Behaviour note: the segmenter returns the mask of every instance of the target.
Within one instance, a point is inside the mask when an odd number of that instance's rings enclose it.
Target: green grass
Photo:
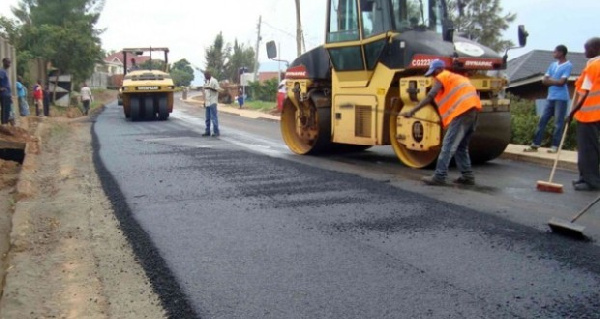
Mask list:
[[[276,108],[276,102],[256,101],[246,101],[248,102],[244,103],[244,108],[246,108],[262,112],[267,112],[272,110]]]

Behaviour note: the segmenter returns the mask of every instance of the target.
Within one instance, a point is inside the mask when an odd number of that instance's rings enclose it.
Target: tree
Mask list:
[[[225,60],[228,55],[229,47],[225,45],[221,31],[216,37],[212,45],[205,50],[206,63],[205,70],[211,72],[212,76],[217,79],[221,80],[226,73],[225,68]]]
[[[506,30],[509,26],[516,18],[516,14],[511,13],[501,16],[502,8],[500,4],[500,0],[452,0],[448,2],[451,18],[454,22],[457,31],[478,42],[489,47],[495,51],[500,52],[514,45],[512,41],[501,39],[502,31]]]
[[[189,61],[185,59],[181,59],[173,64],[170,70],[171,75],[176,86],[189,86],[194,79],[194,71]]]
[[[95,63],[101,62],[103,57],[99,35],[101,31],[94,28],[104,4],[104,0],[20,0],[17,6],[10,9],[18,19],[7,24],[8,19],[4,16],[0,21],[0,32],[9,34],[18,52],[19,63],[26,66],[27,58],[38,57],[48,60],[57,70],[59,74],[71,74],[74,81],[85,81],[93,72]]]
[[[143,70],[164,70],[165,62],[165,61],[158,59],[149,59],[139,64],[139,68]]]
[[[253,72],[252,67],[250,67],[254,64],[255,54],[254,49],[250,48],[252,47],[245,48],[243,44],[239,44],[236,38],[233,47],[233,53],[227,56],[227,61],[225,65],[225,77],[232,83],[240,83],[240,76],[239,72],[240,68],[244,67],[248,68],[247,72]]]

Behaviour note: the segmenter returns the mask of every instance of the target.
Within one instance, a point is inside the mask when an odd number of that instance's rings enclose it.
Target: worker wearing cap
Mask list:
[[[588,40],[584,45],[586,57],[590,59],[576,83],[576,99],[577,103],[570,114],[569,120],[574,117],[577,121],[577,143],[579,179],[573,182],[574,189],[578,191],[600,190],[600,144],[599,140],[600,134],[600,38],[596,37]]]
[[[425,76],[434,76],[433,86],[426,98],[419,102],[417,106],[410,111],[402,113],[403,116],[411,117],[422,108],[434,101],[437,106],[437,110],[441,117],[443,126],[446,130],[434,175],[422,177],[422,181],[429,185],[442,185],[446,183],[450,161],[454,157],[457,166],[462,176],[453,181],[458,184],[475,185],[475,180],[468,151],[469,142],[475,130],[478,116],[478,112],[481,108],[481,103],[476,89],[466,77],[446,70],[444,61],[437,59],[431,62]]]

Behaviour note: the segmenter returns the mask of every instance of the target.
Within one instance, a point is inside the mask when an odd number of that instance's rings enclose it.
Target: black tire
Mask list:
[[[130,99],[130,113],[131,121],[136,121],[140,120],[140,102],[138,97],[136,96],[131,96]]]
[[[158,100],[158,119],[162,121],[166,120],[169,116],[168,107],[168,103],[167,96],[160,96]]]
[[[144,98],[144,119],[147,120],[151,120],[155,119],[156,116],[153,103],[153,96],[147,96],[145,97]]]

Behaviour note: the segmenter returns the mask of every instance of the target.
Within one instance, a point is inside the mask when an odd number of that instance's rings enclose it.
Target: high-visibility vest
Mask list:
[[[436,76],[436,79],[440,81],[444,89],[439,91],[435,98],[435,101],[438,106],[438,111],[442,119],[443,126],[447,127],[454,118],[474,108],[481,110],[481,102],[477,90],[471,83],[467,77],[445,70]]]
[[[576,90],[581,93],[585,92],[581,87],[585,78],[586,77],[593,83],[586,98],[581,108],[576,112],[574,116],[577,121],[587,123],[600,121],[600,58],[596,58],[595,60],[591,60],[586,67],[576,83]]]

